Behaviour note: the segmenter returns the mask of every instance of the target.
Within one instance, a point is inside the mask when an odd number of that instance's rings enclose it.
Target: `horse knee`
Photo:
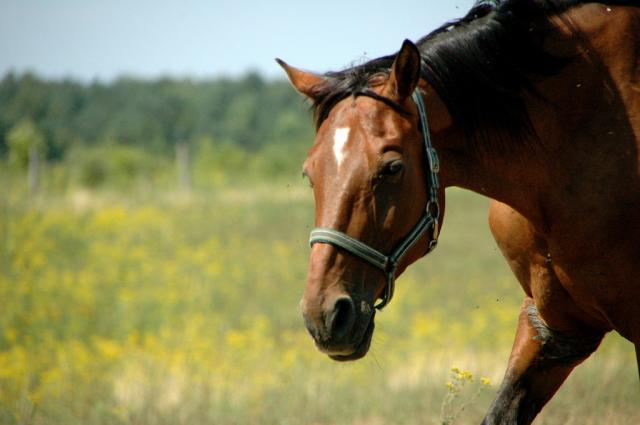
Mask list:
[[[604,333],[598,332],[587,332],[573,333],[556,331],[548,327],[540,317],[537,309],[535,305],[531,304],[525,307],[529,322],[537,334],[533,339],[537,341],[541,344],[537,359],[539,367],[546,365],[550,366],[555,365],[560,366],[577,365],[590,356],[599,346],[604,336]]]

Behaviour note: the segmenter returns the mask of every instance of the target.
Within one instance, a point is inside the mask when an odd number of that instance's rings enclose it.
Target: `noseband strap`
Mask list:
[[[420,119],[420,125],[423,137],[426,161],[429,167],[427,174],[427,184],[428,200],[424,213],[418,222],[413,228],[398,244],[388,256],[363,242],[335,229],[325,228],[316,228],[311,231],[309,242],[311,246],[317,243],[330,244],[346,251],[367,262],[385,273],[387,281],[384,293],[380,302],[374,307],[380,311],[390,302],[394,294],[396,270],[400,261],[409,249],[418,241],[427,230],[431,229],[427,251],[428,254],[436,247],[439,230],[439,206],[437,197],[439,186],[438,174],[439,170],[438,156],[432,145],[424,101],[418,89],[412,94],[412,98],[416,104]]]

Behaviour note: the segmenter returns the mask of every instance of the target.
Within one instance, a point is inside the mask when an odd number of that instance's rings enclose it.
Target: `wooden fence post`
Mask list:
[[[178,186],[180,190],[186,191],[190,190],[191,186],[190,170],[189,147],[187,143],[183,142],[177,142],[176,145],[176,169],[178,181]]]
[[[30,194],[34,194],[38,190],[39,184],[39,173],[40,159],[39,155],[38,148],[35,143],[31,143],[29,148],[28,163],[28,190]]]

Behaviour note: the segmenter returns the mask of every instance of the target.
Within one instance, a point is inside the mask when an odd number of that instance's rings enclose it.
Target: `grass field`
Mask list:
[[[459,190],[449,190],[446,219],[439,249],[400,277],[394,302],[379,315],[371,352],[362,362],[335,364],[316,351],[304,330],[297,306],[305,280],[308,232],[312,224],[311,193],[298,181],[257,187],[233,188],[194,194],[138,194],[74,192],[64,196],[26,199],[5,187],[0,190],[0,424],[404,424],[479,423],[502,377],[513,336],[522,293],[489,236],[486,223],[487,200]],[[615,335],[610,335],[601,349],[573,375],[535,423],[540,424],[640,424],[640,394],[633,347]]]

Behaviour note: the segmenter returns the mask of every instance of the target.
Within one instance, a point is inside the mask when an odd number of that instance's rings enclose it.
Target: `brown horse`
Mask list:
[[[307,282],[301,306],[305,322],[319,349],[338,361],[356,359],[366,355],[372,335],[376,300],[382,297],[384,306],[391,298],[394,278],[431,249],[435,242],[444,211],[444,187],[464,187],[493,199],[489,214],[491,231],[526,294],[504,381],[483,423],[488,424],[529,424],[572,370],[596,350],[605,334],[613,329],[640,347],[640,13],[637,0],[597,3],[562,0],[479,1],[465,18],[444,25],[415,44],[406,41],[397,55],[380,58],[344,71],[317,76],[280,62],[295,88],[313,101],[318,135],[304,166],[304,174],[311,180],[316,204],[316,221]],[[408,244],[409,236],[426,216],[428,222]],[[421,123],[420,103],[425,104],[428,123]],[[440,160],[430,158],[430,142]],[[404,253],[394,255],[404,243]]]

